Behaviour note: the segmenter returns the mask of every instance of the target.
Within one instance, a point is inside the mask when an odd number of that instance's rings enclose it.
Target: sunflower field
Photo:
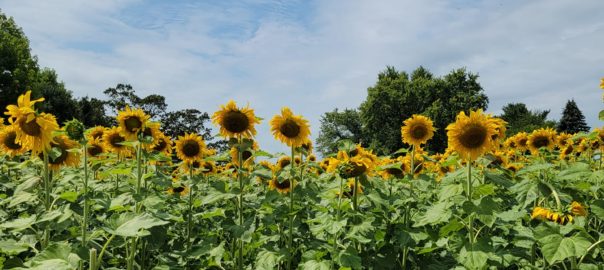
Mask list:
[[[447,126],[448,148],[444,153],[429,153],[422,148],[435,133],[430,118],[417,114],[401,123],[402,141],[410,146],[387,156],[377,156],[369,149],[341,140],[338,154],[318,159],[313,153],[308,120],[285,107],[270,120],[271,134],[292,151],[283,155],[264,152],[254,139],[260,119],[249,106],[239,107],[231,100],[212,115],[212,120],[222,137],[229,141],[230,151],[218,152],[207,147],[201,136],[191,133],[173,139],[161,133],[161,123],[153,122],[141,109],[127,108],[116,115],[117,126],[86,128],[74,119],[60,127],[53,115],[35,110],[34,105],[44,99],[32,100],[28,91],[6,109],[6,122],[0,127],[0,268],[15,269],[413,269],[602,269],[604,264],[604,181],[601,156],[604,148],[604,129],[597,129],[590,133],[558,134],[552,129],[542,129],[505,138],[506,122],[481,111],[460,112],[455,122]]]

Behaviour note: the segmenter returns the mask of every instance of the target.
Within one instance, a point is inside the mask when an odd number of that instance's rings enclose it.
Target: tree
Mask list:
[[[32,56],[28,40],[20,27],[18,27],[12,18],[7,16],[0,11],[0,108],[3,112],[7,105],[16,103],[19,95],[30,89],[35,80],[39,69],[36,56]],[[39,96],[38,93],[33,92],[34,96]]]
[[[165,134],[173,138],[177,138],[187,133],[193,133],[200,134],[206,142],[213,140],[213,136],[211,134],[211,129],[206,127],[205,123],[210,120],[208,113],[193,109],[184,109],[178,111],[168,112],[164,114],[161,120],[162,124],[162,129]],[[227,142],[223,140],[208,143],[208,147],[216,149],[221,151],[227,149]]]
[[[574,133],[583,132],[587,132],[591,129],[586,123],[584,115],[578,107],[575,101],[571,99],[567,101],[566,105],[559,123],[557,127],[558,132]]]
[[[119,111],[124,110],[126,106],[141,109],[155,120],[160,120],[167,108],[167,105],[163,96],[155,94],[142,98],[135,94],[135,91],[131,85],[127,84],[123,84],[119,83],[115,88],[109,88],[102,92],[110,98],[106,102],[106,104],[109,108],[111,112],[117,115]]]
[[[483,93],[483,89],[477,81],[479,75],[468,73],[464,68],[454,70],[442,78],[436,77],[426,69],[421,67],[412,72],[411,77],[405,72],[399,72],[393,67],[388,67],[378,75],[378,82],[373,86],[368,88],[368,97],[360,106],[360,112],[363,128],[367,140],[366,145],[380,154],[389,154],[403,147],[400,128],[404,120],[415,114],[424,114],[432,119],[437,130],[432,140],[428,142],[427,149],[434,151],[442,151],[447,147],[446,126],[454,120],[459,111],[466,111],[478,109],[486,109],[488,102],[488,97]]]
[[[329,155],[327,154],[337,152],[337,142],[344,139],[348,139],[356,143],[361,143],[362,139],[362,130],[361,117],[359,111],[355,109],[346,109],[342,111],[338,111],[338,109],[334,109],[332,112],[327,112],[320,118],[321,125],[319,135],[317,139],[317,150],[324,156]]]
[[[105,110],[105,101],[98,99],[94,98],[90,98],[87,96],[78,100],[78,106],[80,109],[80,114],[78,118],[86,127],[91,127],[99,125],[109,127],[112,123],[112,119],[106,115]]]
[[[529,110],[524,103],[508,103],[502,108],[503,114],[499,116],[502,119],[507,122],[507,128],[506,135],[511,136],[519,132],[531,132],[536,129],[548,127],[555,127],[555,122],[546,119],[550,111],[548,110],[538,111],[540,110],[530,111]]]
[[[32,85],[32,89],[41,96],[45,98],[45,102],[39,103],[38,107],[41,111],[53,114],[57,118],[57,122],[61,124],[74,118],[78,118],[80,114],[80,109],[78,101],[74,99],[71,92],[66,89],[63,82],[59,82],[56,72],[52,69],[44,68],[37,75],[37,79]]]

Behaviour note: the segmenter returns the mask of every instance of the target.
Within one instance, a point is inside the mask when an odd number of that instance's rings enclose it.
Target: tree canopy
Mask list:
[[[547,117],[550,111],[546,110],[541,111],[539,110],[530,111],[524,103],[508,103],[502,108],[503,114],[499,116],[502,119],[507,122],[507,128],[506,135],[511,136],[519,132],[531,132],[537,129],[547,127],[555,127],[555,121],[547,120]]]
[[[571,99],[572,100],[568,100],[563,111],[563,113],[559,123],[557,127],[558,132],[574,133],[581,132],[588,132],[590,129],[585,120],[585,117],[581,111],[578,107],[575,101]]]

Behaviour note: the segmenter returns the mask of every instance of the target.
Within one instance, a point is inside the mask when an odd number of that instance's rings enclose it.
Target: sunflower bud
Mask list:
[[[69,137],[70,138],[76,141],[82,141],[84,138],[84,134],[85,128],[83,124],[78,120],[76,118],[64,123],[64,129],[67,133]]]

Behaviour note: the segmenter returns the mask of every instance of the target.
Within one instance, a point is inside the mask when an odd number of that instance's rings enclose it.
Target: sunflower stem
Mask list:
[[[472,203],[472,161],[468,159],[467,170],[467,200]],[[472,237],[473,231],[473,217],[474,216],[470,215],[468,223],[468,227],[469,227],[468,231],[469,243],[472,244],[473,242],[473,235]]]
[[[141,193],[142,172],[142,151],[141,142],[139,141],[137,145],[137,195],[140,195]]]
[[[415,175],[415,162],[414,158],[415,154],[415,145],[412,145],[411,151],[410,166],[411,178],[414,179]]]
[[[336,219],[337,222],[340,222],[341,216],[341,209],[340,211],[341,206],[341,202],[343,190],[343,178],[339,176],[340,180],[338,198],[338,203]],[[334,235],[334,244],[333,242],[334,256],[337,254],[337,242],[339,233],[337,230]],[[333,265],[332,269],[335,269],[335,261],[336,260],[332,259]]]
[[[240,134],[238,137],[238,159],[237,174],[239,185],[239,192],[240,192],[238,201],[239,205],[239,226],[243,227],[243,219],[244,221],[243,214],[244,216],[243,209],[243,190],[244,186],[242,174],[243,170],[242,169],[243,163],[242,152],[242,148],[241,146],[242,142],[242,138]],[[239,269],[243,269],[243,239],[241,235],[238,240],[239,240],[239,248],[238,261]]]
[[[192,215],[192,199],[194,190],[193,175],[193,165],[192,163],[188,165],[190,166],[189,167],[190,189],[188,199],[188,203],[187,224],[187,252],[189,252],[191,247],[191,243]]]
[[[51,181],[50,177],[49,164],[49,159],[48,154],[45,150],[43,153],[44,163],[44,175],[43,179],[44,183],[44,188],[45,208],[46,212],[49,212],[51,207],[50,188]],[[46,248],[49,243],[50,237],[50,223],[47,223],[44,230],[43,239],[41,244],[43,249]]]
[[[294,203],[295,195],[294,197],[295,185],[295,176],[294,178],[295,172],[295,149],[292,144],[291,151],[291,160],[290,167],[291,165],[290,172],[291,176],[290,187],[291,185],[290,192],[290,198],[289,221],[289,226],[288,249],[289,253],[288,262],[288,269],[292,269],[293,255],[294,257],[293,246],[293,235],[294,207]]]
[[[83,190],[84,196],[83,221],[82,224],[82,246],[85,246],[87,242],[88,214],[88,181],[89,179],[88,166],[87,143],[84,143],[83,149],[84,155],[84,192]]]

